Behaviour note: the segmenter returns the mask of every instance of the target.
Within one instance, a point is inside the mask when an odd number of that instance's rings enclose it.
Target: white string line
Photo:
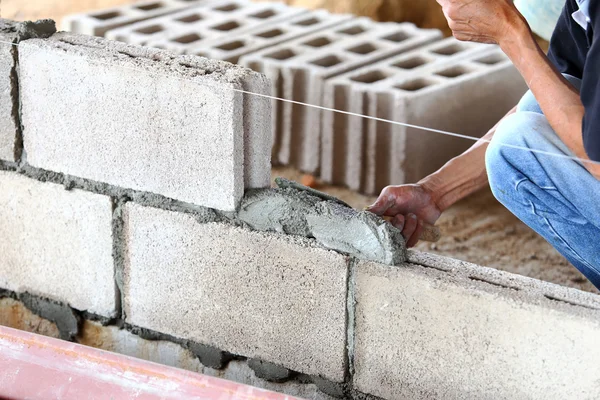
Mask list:
[[[379,122],[426,131],[473,141],[477,142],[492,143],[490,139],[479,138],[452,132],[410,124],[372,116],[321,106],[311,104],[260,93],[256,93],[231,87],[223,86],[226,88],[236,92],[288,103],[321,110],[331,112],[368,119]],[[591,164],[596,164],[600,165],[600,162],[578,158],[573,156],[536,149],[505,143],[493,142],[504,147],[545,155]],[[201,83],[190,79],[180,78],[158,73],[152,73],[155,75],[171,79],[188,82],[201,85]],[[119,67],[137,72],[148,73],[148,71],[143,69],[128,66],[118,65]],[[95,59],[95,63],[113,67],[116,65],[104,62]],[[18,47],[20,44],[6,41],[0,41],[0,43],[9,44]]]

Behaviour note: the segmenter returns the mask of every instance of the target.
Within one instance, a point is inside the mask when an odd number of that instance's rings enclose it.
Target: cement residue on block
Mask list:
[[[68,306],[62,303],[43,298],[26,293],[21,293],[19,298],[27,308],[44,319],[54,322],[59,330],[60,338],[66,340],[73,340],[78,333],[80,321],[79,316]]]
[[[97,38],[61,33],[46,40],[28,40],[19,47],[22,114],[27,161],[31,166],[129,189],[155,193],[184,202],[226,211],[235,211],[247,185],[256,187],[268,186],[270,170],[265,153],[255,149],[270,144],[269,104],[258,101],[245,101],[239,90],[250,87],[254,90],[268,92],[268,83],[265,77],[249,70],[226,63],[193,56],[176,57],[165,51],[126,45]]]
[[[343,381],[345,377],[346,311],[348,257],[325,249],[305,238],[251,231],[223,223],[199,223],[190,215],[150,208],[127,203],[124,229],[127,247],[124,270],[125,315],[128,323],[220,349],[241,356],[265,360],[292,370],[311,375],[320,375],[333,381]]]
[[[315,238],[317,242],[325,247],[357,257],[361,259],[375,261],[390,265],[398,265],[406,260],[405,242],[400,231],[376,215],[365,211],[359,212],[329,197],[323,197],[311,190],[298,186],[294,188],[284,184],[285,188],[260,190],[251,192],[243,199],[238,217],[252,228],[258,230],[276,232]]]
[[[281,383],[287,381],[293,377],[293,372],[288,369],[269,362],[253,359],[248,360],[248,365],[255,373],[258,378],[264,379],[268,381]]]
[[[412,399],[455,398],[467,399],[498,398],[512,399],[519,398],[573,399],[594,398],[600,389],[598,359],[600,353],[594,343],[600,335],[600,311],[536,298],[532,293],[471,280],[459,274],[408,264],[399,269],[373,263],[361,263],[357,266],[355,288],[356,314],[354,364],[355,370],[353,381],[357,390],[387,399],[406,398]]]

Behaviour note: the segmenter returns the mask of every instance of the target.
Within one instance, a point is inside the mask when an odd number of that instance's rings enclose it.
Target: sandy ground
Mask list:
[[[573,267],[545,241],[506,210],[493,197],[489,190],[484,190],[449,209],[442,217],[438,224],[445,235],[438,244],[421,243],[417,248],[423,250],[475,263],[588,291],[597,292],[595,288]],[[59,24],[63,16],[72,13],[105,8],[131,2],[129,0],[0,0],[0,17],[20,20],[46,18],[54,18]],[[361,195],[344,188],[321,185],[319,189],[335,195],[355,207],[360,209],[373,202],[375,198]],[[292,168],[274,168],[273,176],[281,176],[300,181],[301,174]]]

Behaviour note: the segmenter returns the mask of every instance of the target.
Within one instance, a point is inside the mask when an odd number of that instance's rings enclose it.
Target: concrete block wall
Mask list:
[[[191,7],[197,6],[207,1],[205,0],[144,0],[135,3],[107,9],[90,11],[91,12],[69,15],[63,19],[63,29],[70,32],[102,37],[109,30],[137,22],[157,17]]]
[[[272,95],[289,101],[306,103],[317,107],[322,105],[322,90],[326,80],[348,71],[412,49],[440,38],[441,32],[434,30],[421,30],[410,24],[376,23],[366,18],[357,18],[313,34],[241,57],[239,64],[266,74],[273,82]],[[320,166],[320,109],[287,102],[273,100],[273,116],[274,138],[272,155],[275,163],[295,166],[303,171],[316,173]]]
[[[198,7],[191,8],[161,17],[137,23],[107,32],[107,38],[133,44],[145,45],[150,47],[166,49],[178,54],[195,54],[194,47],[207,40],[236,37],[252,29],[267,26],[272,23],[307,13],[306,9],[291,7],[278,3],[256,3],[249,0],[208,1]]]
[[[239,362],[267,380],[317,386],[324,393],[313,398],[377,399],[416,398],[591,398],[599,391],[596,340],[600,335],[600,297],[578,291],[427,254],[407,252],[399,231],[373,214],[348,208],[334,198],[279,180],[277,189],[268,188],[268,168],[262,166],[270,155],[269,129],[257,128],[270,118],[269,102],[250,104],[247,98],[228,93],[231,88],[264,87],[264,77],[249,70],[214,61],[65,33],[42,39],[25,39],[18,44],[15,82],[24,137],[19,161],[0,160],[0,298],[12,298],[55,325],[62,338],[81,341],[92,320],[147,340],[173,343],[190,351],[203,366],[223,370]],[[180,141],[190,147],[199,141],[212,152],[178,147]],[[197,363],[182,363],[181,367],[197,368]],[[248,182],[265,182],[253,190]],[[180,347],[169,346],[174,354],[182,353]],[[132,124],[131,113],[143,127]],[[196,164],[205,170],[194,174]]]
[[[323,102],[325,107],[361,115],[456,133],[473,137],[481,137],[515,105],[527,90],[527,86],[508,58],[495,46],[462,42],[449,38],[411,52],[376,63],[326,81]],[[394,124],[326,110],[322,118],[321,176],[326,182],[345,185],[355,190],[374,195],[387,186],[416,182],[441,167],[449,159],[460,154],[472,145],[472,141]]]

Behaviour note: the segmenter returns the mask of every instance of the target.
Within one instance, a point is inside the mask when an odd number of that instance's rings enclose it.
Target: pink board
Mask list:
[[[72,343],[12,329],[0,326],[0,398],[19,399],[159,399],[209,399],[222,400],[237,399],[260,400],[300,400],[293,397],[191,372],[149,362]]]

